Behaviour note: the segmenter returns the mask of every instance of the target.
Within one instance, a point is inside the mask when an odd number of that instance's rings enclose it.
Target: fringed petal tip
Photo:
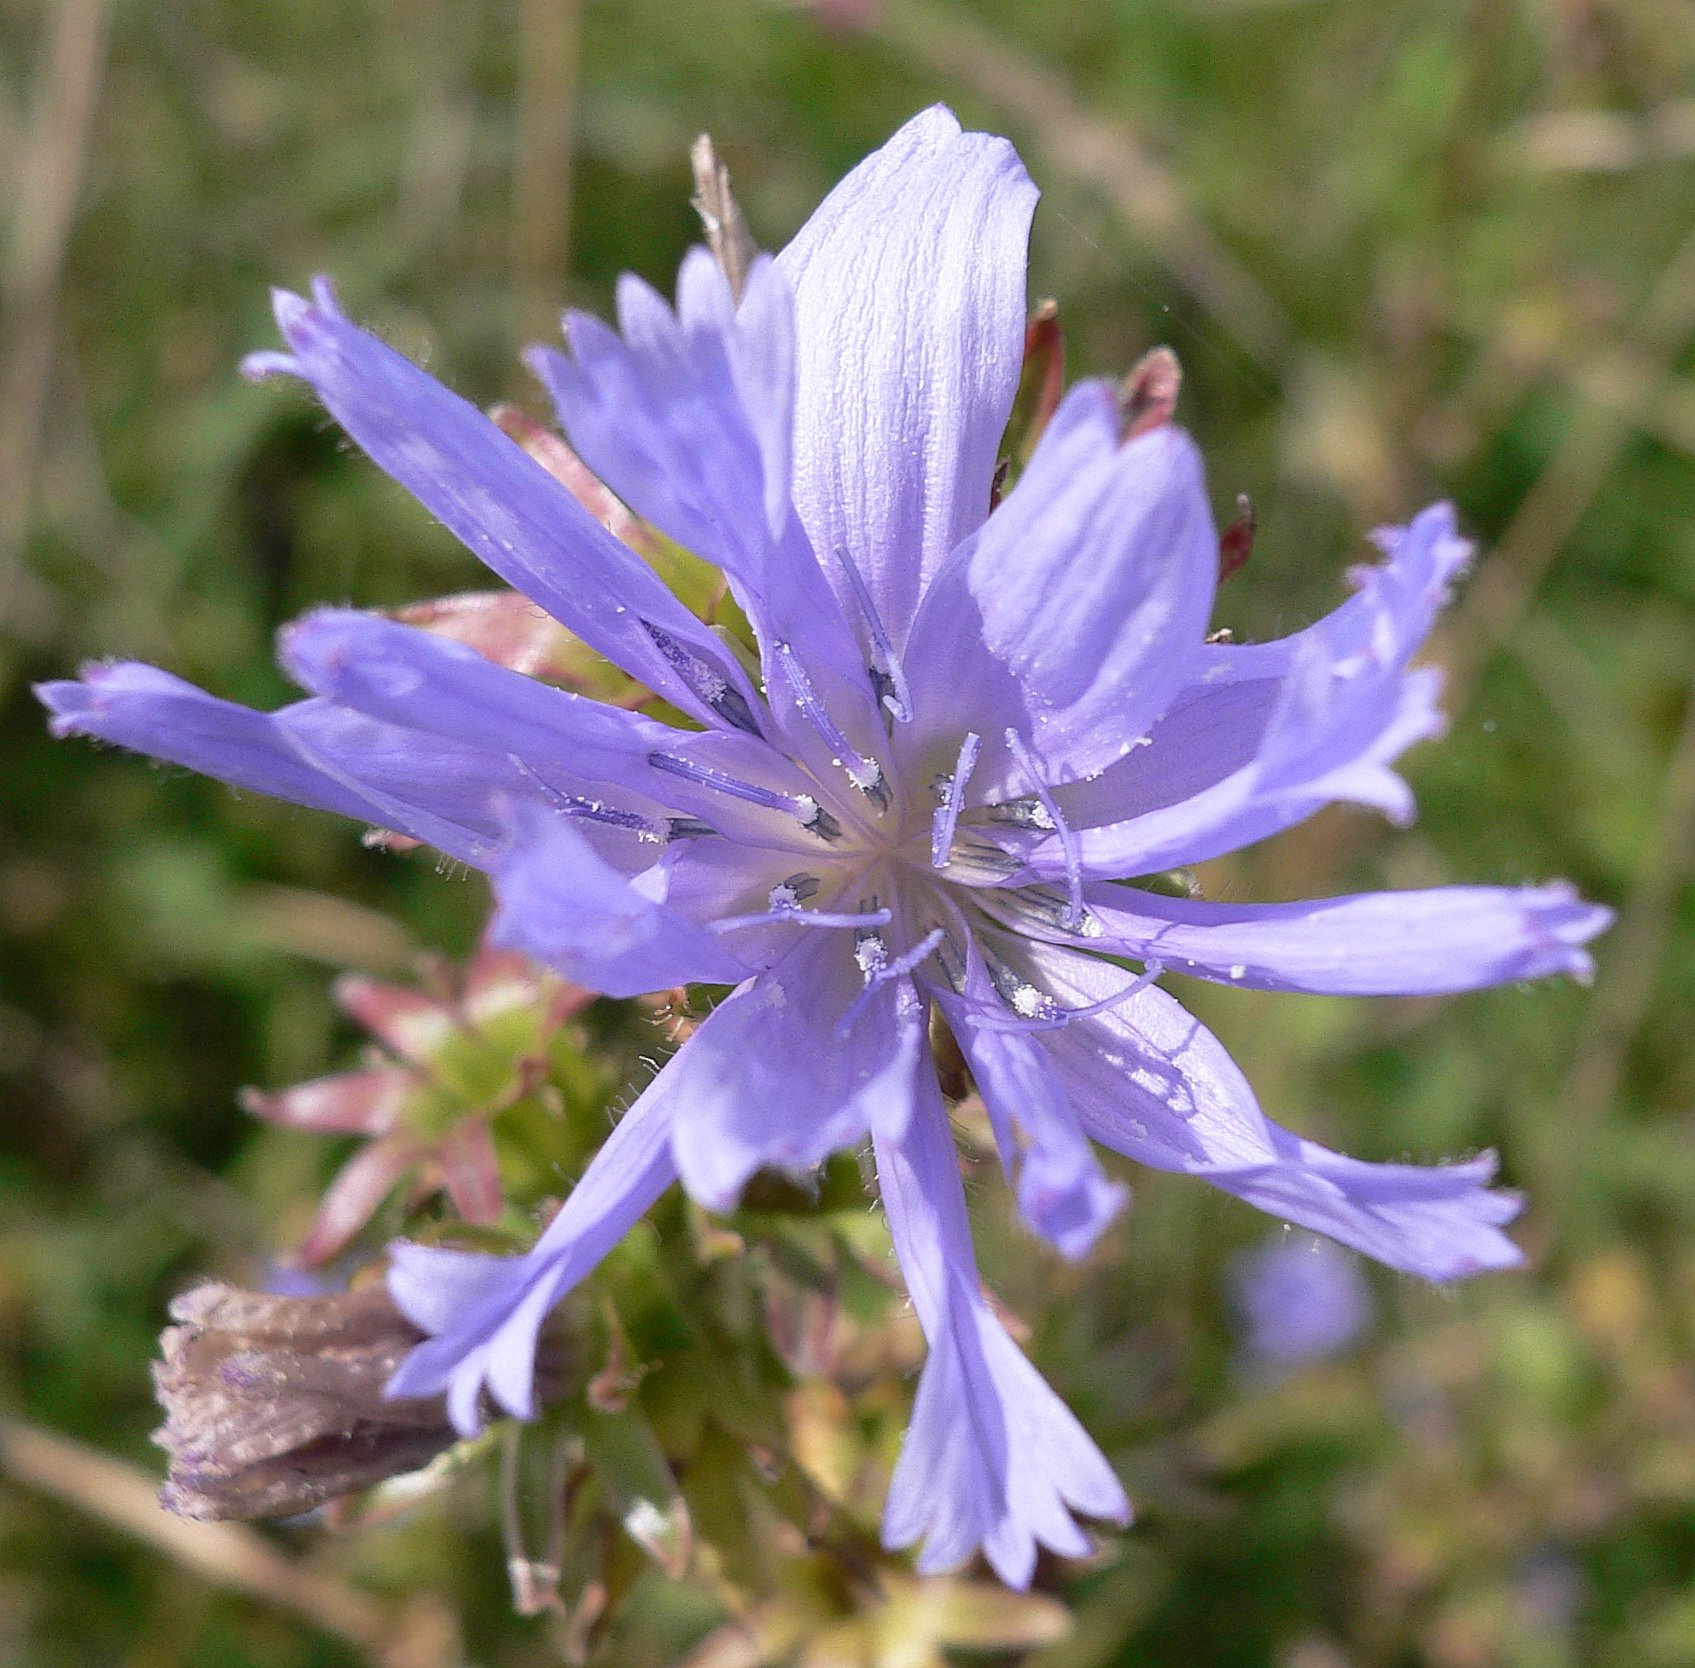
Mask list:
[[[278,328],[291,348],[300,350],[310,333],[315,317],[325,315],[339,323],[344,317],[331,282],[327,277],[317,276],[310,281],[311,300],[286,288],[276,287],[271,290],[272,309]],[[295,353],[263,348],[247,355],[240,362],[240,374],[247,380],[256,382],[280,375],[308,380],[308,371]]]
[[[1410,827],[1417,819],[1417,802],[1412,788],[1391,763],[1419,742],[1441,738],[1448,729],[1448,716],[1440,704],[1445,679],[1439,667],[1418,667],[1402,675],[1397,707],[1366,753],[1302,786],[1300,792],[1308,799],[1346,801],[1379,811],[1395,827]]]
[[[735,319],[736,306],[729,278],[707,245],[695,244],[686,251],[680,264],[675,289],[675,315],[685,331],[702,327],[719,333]]]
[[[271,292],[274,316],[285,337],[289,337],[317,311],[339,321],[346,317],[331,281],[326,275],[315,275],[310,282],[310,300],[296,292],[280,287],[274,287]]]
[[[331,281],[321,274],[310,281],[311,300],[293,291],[278,286],[271,291],[272,310],[279,330],[294,353],[275,350],[258,350],[244,357],[240,365],[240,373],[249,381],[260,381],[279,374],[310,380],[307,368],[297,354],[308,348],[314,325],[322,322],[345,323],[345,316]]]
[[[39,683],[32,686],[32,692],[47,710],[49,732],[56,739],[65,739],[80,732],[87,718],[97,710],[98,695],[87,679],[93,668],[84,667],[83,680],[62,679]]]
[[[1089,910],[1104,931],[1098,948],[1137,959],[1158,959],[1166,969],[1243,986],[1330,994],[1436,996],[1564,974],[1583,980],[1593,972],[1583,946],[1611,923],[1611,910],[1584,902],[1568,883],[1516,887],[1459,886],[1264,905],[1226,905],[1097,886],[1088,891]]]
[[[1420,568],[1421,588],[1427,600],[1440,604],[1446,600],[1448,587],[1465,575],[1476,556],[1476,545],[1459,533],[1455,506],[1446,499],[1431,505],[1406,524],[1376,528],[1369,537],[1390,565],[1407,549],[1429,555]],[[1349,571],[1350,582],[1362,589],[1381,578],[1385,568],[1363,563]]]
[[[1026,1159],[1018,1179],[1019,1207],[1024,1220],[1068,1261],[1080,1261],[1088,1256],[1104,1231],[1121,1215],[1130,1202],[1130,1189],[1109,1179],[1093,1163],[1079,1172],[1054,1175],[1035,1162]]]
[[[1583,985],[1593,983],[1596,970],[1594,959],[1583,946],[1609,929],[1616,919],[1615,912],[1607,906],[1584,901],[1571,883],[1562,881],[1527,889],[1522,893],[1526,937],[1533,940],[1533,948],[1527,953],[1525,978],[1562,974]]]
[[[957,1568],[980,1551],[1003,1583],[1021,1591],[1029,1586],[1040,1546],[1066,1558],[1087,1558],[1096,1548],[1078,1516],[1121,1527],[1131,1521],[1131,1505],[1111,1467],[1078,1422],[984,1308],[958,1318],[963,1331],[939,1342],[925,1366],[911,1423],[889,1491],[882,1529],[884,1545],[898,1551],[923,1542],[915,1567],[926,1576]]]
[[[1238,1175],[1218,1173],[1208,1178],[1273,1215],[1286,1216],[1403,1272],[1442,1285],[1484,1273],[1522,1267],[1526,1255],[1502,1230],[1522,1213],[1524,1198],[1518,1191],[1490,1187],[1497,1169],[1496,1153],[1487,1150],[1471,1160],[1439,1165],[1368,1164],[1301,1142],[1299,1153],[1290,1153],[1280,1175],[1272,1171]]]
[[[1526,1253],[1502,1231],[1522,1214],[1525,1196],[1516,1190],[1491,1186],[1498,1169],[1498,1156],[1491,1148],[1468,1160],[1428,1167],[1362,1166],[1351,1160],[1343,1161],[1354,1177],[1336,1178],[1362,1220],[1381,1215],[1389,1236],[1379,1243],[1368,1226],[1364,1233],[1336,1232],[1336,1238],[1401,1270],[1437,1284],[1449,1284],[1481,1274],[1523,1267]]]
[[[303,377],[304,373],[299,362],[293,355],[275,350],[258,350],[247,355],[240,361],[239,372],[247,381],[258,382],[277,376]]]
[[[532,343],[520,350],[519,360],[534,379],[547,389],[552,378],[561,374],[569,376],[573,371],[567,356],[554,346],[544,343]],[[568,342],[573,314],[567,313],[561,316],[562,329]],[[567,361],[562,373],[558,367],[561,360]]]
[[[465,1436],[480,1429],[484,1387],[494,1404],[516,1417],[527,1418],[559,1392],[557,1384],[536,1385],[539,1337],[548,1312],[601,1260],[676,1177],[669,1150],[673,1102],[663,1074],[612,1131],[536,1245],[523,1255],[505,1256],[397,1242],[390,1247],[389,1291],[400,1311],[428,1337],[413,1350],[388,1382],[388,1395],[446,1394],[451,1422]],[[543,1381],[551,1379],[546,1350],[540,1365]]]
[[[387,1400],[407,1400],[445,1395],[450,1422],[459,1437],[468,1441],[480,1434],[483,1424],[482,1390],[485,1375],[480,1360],[468,1360],[456,1354],[448,1339],[430,1339],[412,1349],[384,1385],[382,1393]]]
[[[1328,791],[1337,799],[1377,811],[1393,826],[1404,829],[1411,826],[1417,821],[1417,803],[1415,795],[1404,777],[1387,765],[1366,761],[1333,774],[1326,785]]]
[[[81,665],[78,678],[53,680],[33,685],[34,696],[49,710],[49,731],[57,740],[80,734],[99,738],[99,725],[125,697],[187,692],[189,687],[168,673],[144,663],[121,661],[93,661]]]
[[[300,687],[318,695],[340,695],[340,676],[348,667],[357,667],[369,682],[385,686],[397,699],[414,691],[426,681],[423,668],[396,663],[393,653],[384,653],[404,627],[383,629],[386,623],[364,610],[328,606],[316,608],[277,630],[277,662]],[[448,638],[434,639],[430,646],[444,659],[480,659],[476,652]]]
[[[1523,1255],[1501,1230],[1522,1208],[1518,1195],[1490,1190],[1497,1164],[1492,1151],[1456,1164],[1373,1163],[1351,1158],[1296,1135],[1265,1118],[1240,1072],[1213,1035],[1158,987],[1148,987],[1124,1008],[1052,1034],[1046,1043],[1084,1127],[1095,1139],[1139,1162],[1200,1177],[1279,1219],[1322,1233],[1395,1269],[1439,1283],[1521,1263]],[[1105,975],[1080,976],[1076,967],[1045,957],[1044,975],[1063,995],[1093,997]]]
[[[955,149],[984,159],[985,166],[1005,174],[1033,194],[1036,189],[1013,143],[1003,136],[982,131],[964,129],[957,115],[946,103],[939,101],[913,116],[884,147],[890,150],[905,139],[913,152],[928,159]]]
[[[566,346],[568,357],[572,363],[598,349],[616,348],[619,338],[616,331],[596,315],[580,309],[567,309],[560,316],[561,333]],[[559,354],[559,350],[549,345],[537,344],[526,350],[522,357],[527,367],[546,385],[550,370]]]
[[[1078,1517],[1127,1523],[1130,1506],[1116,1475],[1092,1439],[1007,1333],[984,1296],[972,1251],[962,1183],[944,1108],[932,1084],[898,1141],[873,1131],[879,1184],[899,1264],[930,1348],[919,1382],[911,1422],[890,1482],[882,1529],[884,1544],[895,1550],[923,1542],[918,1568],[927,1573],[955,1567],[980,1550],[1003,1582],[1018,1589],[1030,1584],[1039,1545],[1067,1558],[1087,1555],[1093,1547]]]

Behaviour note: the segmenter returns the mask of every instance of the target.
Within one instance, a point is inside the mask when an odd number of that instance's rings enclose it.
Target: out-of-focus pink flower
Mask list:
[[[394,1188],[410,1175],[416,1203],[441,1190],[466,1222],[489,1224],[498,1218],[502,1204],[501,1178],[489,1124],[498,1114],[535,1090],[547,1071],[547,1044],[558,1028],[594,1001],[594,996],[510,950],[480,948],[461,978],[439,993],[391,985],[349,974],[336,982],[337,1006],[374,1037],[380,1049],[363,1069],[316,1079],[271,1093],[248,1089],[240,1097],[245,1110],[274,1124],[320,1133],[370,1136],[336,1176],[295,1256],[301,1267],[318,1267],[343,1252]]]

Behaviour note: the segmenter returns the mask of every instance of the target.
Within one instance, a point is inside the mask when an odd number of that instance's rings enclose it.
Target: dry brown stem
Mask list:
[[[739,303],[750,267],[758,251],[733,192],[728,170],[718,159],[711,136],[702,133],[691,146],[690,157],[695,186],[693,205],[702,221],[712,253],[729,282],[734,297]]]
[[[196,1522],[172,1516],[159,1506],[151,1476],[56,1434],[14,1419],[0,1419],[0,1470],[18,1484],[58,1499],[140,1540],[207,1582],[283,1608],[389,1668],[445,1668],[458,1660],[450,1625],[438,1614],[398,1617],[383,1604],[341,1581],[294,1562],[253,1529],[234,1524]]]
[[[33,503],[36,469],[57,336],[59,282],[82,188],[104,64],[107,23],[106,0],[63,0],[47,10],[51,22],[26,131],[14,160],[12,180],[14,213],[0,266],[0,316],[6,321],[0,345],[0,619],[26,590],[27,578],[21,566],[21,545]]]
[[[570,211],[574,180],[575,113],[580,66],[581,0],[525,0],[521,12],[520,80],[518,92],[518,129],[513,186],[512,229],[515,278],[520,298],[520,323],[528,333],[552,335],[563,296],[569,259]]]

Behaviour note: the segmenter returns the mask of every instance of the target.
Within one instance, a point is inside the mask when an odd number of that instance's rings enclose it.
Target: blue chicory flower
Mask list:
[[[253,355],[248,372],[301,377],[355,440],[504,579],[686,716],[687,729],[540,684],[453,643],[373,614],[326,608],[284,632],[282,662],[312,698],[267,715],[225,703],[147,665],[105,664],[41,690],[55,725],[423,840],[492,876],[496,939],[614,997],[701,982],[734,986],[623,1117],[532,1251],[514,1258],[399,1244],[389,1277],[396,1302],[428,1336],[394,1377],[394,1394],[446,1393],[456,1426],[474,1431],[485,1401],[527,1417],[541,1319],[673,1182],[722,1209],[761,1166],[800,1171],[869,1136],[895,1245],[930,1351],[886,1508],[885,1539],[939,1570],[982,1550],[1005,1582],[1027,1584],[1039,1544],[1070,1556],[1089,1546],[1076,1517],[1125,1521],[1127,1500],[1105,1458],[1016,1347],[982,1294],[928,1026],[939,1008],[981,1088],[1024,1219],[1069,1257],[1082,1256],[1126,1201],[1090,1142],[1160,1169],[1186,1172],[1408,1272],[1441,1281],[1521,1260],[1503,1230],[1519,1201],[1491,1188],[1493,1156],[1431,1168],[1352,1161],[1271,1122],[1220,1043],[1155,982],[1165,969],[1260,989],[1436,994],[1588,968],[1581,947],[1609,918],[1565,888],[1463,887],[1257,906],[1178,899],[1120,882],[1241,848],[1341,799],[1411,813],[1394,758],[1439,728],[1437,672],[1408,669],[1468,552],[1445,504],[1378,536],[1384,557],[1336,612],[1288,638],[1249,647],[1207,641],[1220,548],[1193,442],[1169,422],[1130,432],[1108,382],[1073,387],[1011,492],[991,511],[997,462],[1021,367],[1026,237],[1037,193],[1012,147],[931,108],[845,178],[781,255],[756,261],[739,296],[704,249],[684,260],[675,309],[634,277],[618,286],[619,330],[569,315],[569,351],[530,355],[582,459],[637,513],[724,572],[758,639],[758,676],[494,423],[342,314],[327,284],[276,299],[286,351]]]
[[[1239,1316],[1246,1353],[1257,1366],[1290,1369],[1340,1353],[1356,1341],[1372,1321],[1372,1296],[1354,1254],[1326,1238],[1284,1233],[1262,1243],[1234,1262],[1230,1293]]]

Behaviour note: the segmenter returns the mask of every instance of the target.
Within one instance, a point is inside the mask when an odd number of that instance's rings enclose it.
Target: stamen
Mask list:
[[[1024,1021],[1046,1020],[1058,1011],[1058,1005],[1053,998],[999,962],[986,958],[986,964],[993,986],[1004,1002]]]
[[[854,956],[864,980],[868,983],[872,982],[888,964],[889,957],[886,941],[875,931],[856,932]]]
[[[1050,997],[1021,981],[1017,981],[1020,996],[1027,1005],[1031,996],[1038,998],[1046,1011],[1029,1017],[1002,1017],[992,1014],[976,1016],[973,1023],[986,1030],[1018,1032],[1040,1032],[1061,1029],[1075,1022],[1119,1006],[1133,998],[1155,981],[1164,972],[1163,963],[1150,959],[1145,965],[1143,973],[1124,989],[1094,1003],[1075,1009],[1063,1009]],[[1015,1000],[1010,1003],[1022,1013],[1019,1002]]]
[[[1050,833],[1056,831],[1054,819],[1040,798],[1025,797],[1002,802],[985,807],[985,814],[988,820],[1027,829]]]
[[[842,832],[839,824],[811,795],[785,793],[744,781],[725,772],[659,751],[648,754],[648,762],[653,768],[757,806],[791,816],[807,830],[826,840],[838,839]]]
[[[642,617],[640,622],[663,657],[680,675],[697,698],[732,726],[756,736],[762,733],[746,698],[709,663],[695,654],[668,632]]]
[[[773,652],[794,693],[801,711],[818,732],[831,752],[832,762],[845,771],[853,785],[877,804],[879,811],[887,811],[890,801],[880,764],[866,758],[852,747],[828,713],[790,644],[780,641],[773,644]]]
[[[651,819],[634,812],[595,800],[564,793],[548,781],[528,763],[513,753],[507,757],[521,775],[541,789],[555,806],[570,817],[632,832],[642,841],[657,844],[677,835],[673,824],[695,819],[668,819],[664,829]],[[711,835],[716,832],[702,822],[698,830]]]
[[[913,715],[910,693],[902,667],[863,578],[845,547],[837,546],[835,553],[853,592],[871,638],[876,661],[871,669],[881,703],[899,723],[909,723]]]
[[[983,840],[961,836],[955,838],[948,855],[949,878],[962,884],[1000,887],[1023,867],[1022,860],[998,846]]]
[[[1085,908],[1081,920],[1073,924],[1069,919],[1070,907],[1068,900],[1040,887],[1024,887],[1012,892],[1001,891],[996,893],[990,906],[995,914],[1010,925],[1032,922],[1043,927],[1071,932],[1086,938],[1099,938],[1105,933],[1099,918]]]
[[[1007,745],[1030,780],[1036,796],[1051,819],[1060,842],[1066,869],[1069,903],[1063,923],[1069,930],[1077,930],[1083,918],[1081,854],[1074,833],[1070,829],[1049,789],[1039,776],[1033,758],[1015,730],[1009,728],[1004,732]]]
[[[860,913],[805,910],[795,905],[779,905],[768,911],[723,918],[707,924],[714,933],[723,933],[757,927],[789,924],[809,927],[866,929],[886,926],[892,919],[892,911],[881,909]]]
[[[946,981],[957,995],[965,995],[967,986],[966,958],[951,935],[945,937],[934,953]]]
[[[981,738],[976,732],[968,732],[962,742],[952,775],[940,779],[936,785],[940,802],[933,815],[931,854],[932,867],[943,870],[948,864],[959,817],[970,778],[980,754]]]
[[[865,980],[864,987],[846,1011],[836,1027],[836,1034],[839,1039],[848,1035],[879,988],[912,972],[934,953],[946,936],[944,929],[937,927],[904,954],[891,960],[885,942],[878,932],[861,932],[857,938],[854,954]]]
[[[794,906],[815,896],[821,888],[821,881],[815,876],[802,872],[790,876],[771,890],[768,896],[769,906],[774,909]]]
[[[689,816],[677,816],[667,819],[668,832],[671,839],[693,838],[715,836],[718,831],[701,819]]]

